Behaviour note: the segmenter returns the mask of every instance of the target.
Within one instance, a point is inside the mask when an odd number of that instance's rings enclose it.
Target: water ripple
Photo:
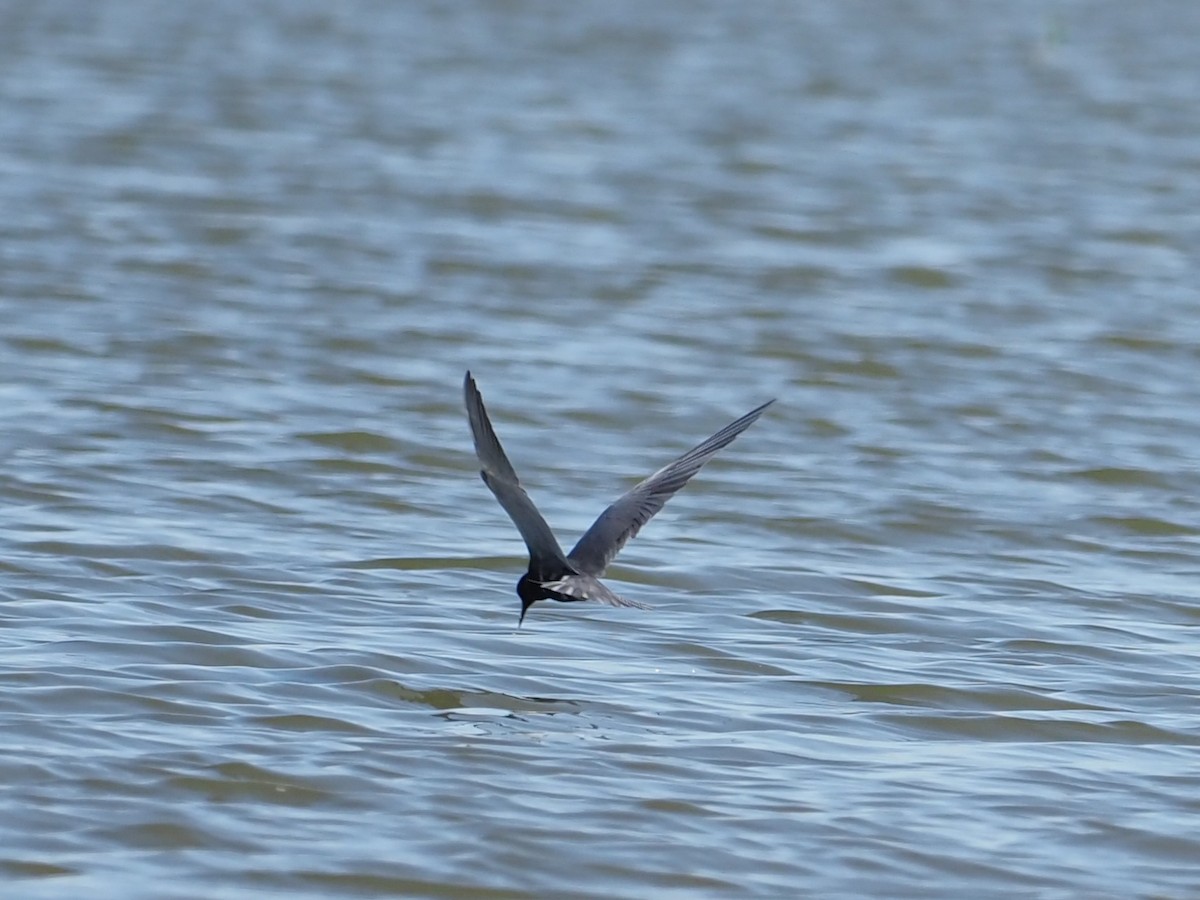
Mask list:
[[[1121,7],[970,6],[949,31],[941,5],[739,4],[572,5],[559,10],[361,3],[135,7],[64,0],[0,11],[5,63],[0,124],[0,347],[5,354],[0,583],[0,872],[19,897],[361,896],[527,897],[1192,896],[1197,893],[1197,570],[1200,327],[1197,323],[1193,6],[1177,4],[1149,19]],[[607,578],[650,611],[541,603],[517,629],[521,539],[478,479],[458,389],[465,368],[479,372],[522,481],[567,546],[615,496],[740,410],[773,395],[781,402],[629,544]]]

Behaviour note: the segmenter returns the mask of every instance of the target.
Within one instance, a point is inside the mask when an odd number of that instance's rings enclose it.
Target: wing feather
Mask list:
[[[639,483],[609,506],[581,538],[566,558],[581,572],[597,577],[601,576],[610,562],[629,540],[635,536],[646,522],[719,451],[730,443],[759,418],[775,400],[770,400],[731,423],[706,440]]]
[[[569,574],[553,581],[542,582],[542,586],[574,600],[583,600],[594,601],[617,607],[630,607],[649,610],[650,606],[619,596],[596,578],[585,574]]]
[[[518,529],[529,551],[533,563],[537,564],[550,562],[569,568],[562,550],[552,531],[523,488],[495,433],[474,380],[468,370],[464,380],[464,398],[474,442],[475,450],[481,466],[481,477]]]

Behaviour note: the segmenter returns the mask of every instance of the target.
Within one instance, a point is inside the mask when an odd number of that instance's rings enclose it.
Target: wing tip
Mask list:
[[[759,415],[777,402],[778,398],[771,398],[751,411],[748,415]]]

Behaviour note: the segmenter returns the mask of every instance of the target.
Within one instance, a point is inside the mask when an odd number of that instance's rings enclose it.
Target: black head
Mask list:
[[[529,608],[534,603],[548,595],[540,583],[530,578],[528,574],[524,574],[517,583],[516,592],[520,599],[522,604],[518,627],[520,627]]]

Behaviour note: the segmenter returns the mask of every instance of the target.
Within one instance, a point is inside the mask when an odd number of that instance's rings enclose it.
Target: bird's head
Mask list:
[[[527,611],[532,604],[546,595],[541,583],[530,578],[529,574],[524,574],[517,583],[516,592],[521,601],[522,606],[518,626],[522,623]]]

